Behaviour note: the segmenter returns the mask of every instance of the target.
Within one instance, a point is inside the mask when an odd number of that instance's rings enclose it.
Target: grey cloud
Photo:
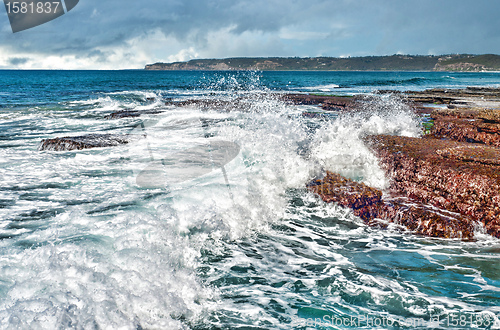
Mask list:
[[[413,53],[423,53],[433,47],[438,53],[468,52],[475,53],[500,52],[499,42],[500,38],[500,26],[494,13],[500,12],[500,2],[484,0],[472,1],[458,1],[444,0],[440,1],[424,0],[413,2],[409,6],[407,1],[387,1],[388,5],[378,9],[380,14],[372,25],[379,27],[383,40],[384,45],[378,45],[387,52],[388,49],[404,48]]]
[[[327,0],[321,1],[299,0],[176,0],[172,1],[156,0],[143,1],[121,0],[82,0],[71,12],[42,26],[13,35],[5,26],[8,22],[6,16],[0,26],[1,47],[8,47],[18,52],[63,55],[87,56],[100,47],[124,46],[125,41],[135,38],[141,38],[158,29],[166,35],[174,37],[187,47],[194,47],[203,56],[215,56],[224,57],[224,49],[215,51],[211,47],[210,32],[231,28],[232,36],[240,36],[247,32],[264,34],[266,41],[259,45],[251,43],[233,48],[230,56],[242,56],[259,54],[263,56],[314,56],[320,53],[327,56],[352,55],[373,55],[392,54],[399,51],[416,54],[427,54],[431,48],[442,53],[460,52],[479,53],[500,53],[500,27],[496,16],[500,9],[500,2],[485,0],[431,0],[411,1],[389,0]],[[314,41],[294,39],[280,40],[279,33],[282,29],[304,32],[324,32],[326,37]],[[98,61],[105,60],[107,54],[93,54]]]
[[[34,30],[26,31],[23,35],[7,36],[7,42],[21,50],[33,48],[71,52],[80,49],[118,44],[129,38],[138,36],[150,30],[158,28],[168,35],[172,35],[182,41],[193,36],[197,38],[204,37],[208,32],[232,26],[234,34],[240,34],[246,31],[261,31],[268,32],[277,31],[283,26],[306,22],[311,19],[317,19],[316,8],[320,8],[329,1],[319,2],[313,6],[307,1],[302,0],[298,1],[269,0],[241,1],[228,0],[212,1],[189,0],[183,1],[170,1],[152,0],[147,2],[139,1],[112,0],[108,1],[82,0],[75,9],[61,18]],[[39,35],[43,33],[52,34],[53,42],[47,42],[47,37],[40,39]],[[326,13],[322,13],[324,19],[328,18]],[[339,5],[346,1],[338,1]],[[67,45],[61,48],[60,44]],[[20,38],[23,42],[18,44]],[[93,14],[96,10],[98,15]],[[328,6],[332,8],[337,6]]]
[[[8,63],[11,65],[16,66],[28,63],[30,60],[30,58],[20,57],[13,57],[8,59]]]

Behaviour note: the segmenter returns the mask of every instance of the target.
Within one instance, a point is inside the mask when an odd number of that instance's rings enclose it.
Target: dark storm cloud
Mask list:
[[[500,27],[496,16],[500,9],[500,2],[486,0],[438,1],[432,0],[410,1],[339,0],[335,1],[289,0],[215,0],[207,1],[193,0],[173,1],[155,0],[143,1],[121,0],[82,0],[71,12],[47,24],[16,34],[11,33],[5,11],[0,22],[0,50],[7,50],[11,53],[31,53],[60,56],[69,55],[80,57],[96,56],[104,62],[110,55],[102,51],[103,47],[122,47],[133,38],[145,38],[154,31],[162,31],[164,35],[175,39],[186,48],[193,47],[201,57],[220,56],[298,56],[381,55],[399,52],[415,54],[442,53],[500,53]],[[223,49],[212,50],[211,34],[225,29],[228,38],[240,38],[225,54]],[[244,37],[250,32],[264,40],[246,44]],[[230,46],[232,40],[226,40]],[[166,53],[165,58],[172,54]]]
[[[13,57],[8,59],[8,63],[13,66],[17,66],[21,64],[25,64],[25,63],[29,62],[30,59],[28,58]]]
[[[500,2],[483,0],[475,1],[465,1],[416,1],[411,3],[403,1],[391,1],[391,5],[379,9],[379,14],[371,25],[379,28],[384,40],[379,44],[380,52],[385,53],[399,47],[408,50],[413,53],[422,53],[426,50],[433,50],[438,53],[486,53],[491,52],[500,53],[500,25],[496,16],[500,7]]]

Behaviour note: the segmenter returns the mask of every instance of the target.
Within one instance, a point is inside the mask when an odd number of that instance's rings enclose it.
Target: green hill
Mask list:
[[[482,55],[456,54],[452,55],[431,56],[409,55],[375,56],[342,58],[328,57],[301,58],[295,57],[284,58],[280,57],[258,58],[237,58],[215,59],[197,59],[184,62],[146,64],[145,70],[247,70],[280,71],[294,70],[307,71],[485,71],[500,70],[500,56],[490,54]]]
[[[489,71],[493,70],[496,71],[500,70],[500,56],[492,54],[488,54],[484,55],[463,55],[459,58],[446,58],[440,61],[437,66],[435,70],[444,71]]]

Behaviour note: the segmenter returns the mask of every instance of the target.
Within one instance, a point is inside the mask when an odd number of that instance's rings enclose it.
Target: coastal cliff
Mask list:
[[[455,54],[438,56],[402,55],[356,57],[337,58],[333,57],[311,57],[301,58],[297,57],[283,58],[278,57],[262,58],[237,58],[215,59],[195,59],[184,62],[162,63],[149,64],[145,66],[145,70],[187,70],[191,71],[200,70],[220,70],[224,71],[233,70],[283,71],[402,71],[491,71],[500,70],[500,56],[491,54],[482,55]]]

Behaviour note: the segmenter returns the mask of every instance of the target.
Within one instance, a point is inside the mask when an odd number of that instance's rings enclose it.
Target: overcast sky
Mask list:
[[[330,0],[326,1],[304,0],[80,0],[79,4],[70,12],[46,24],[13,34],[3,5],[0,6],[0,68],[89,69],[110,69],[143,68],[147,63],[181,61],[198,58],[253,57],[283,56],[288,57],[392,55],[396,53],[425,55],[430,54],[465,53],[479,54],[492,53],[500,54],[500,1],[494,0]]]

